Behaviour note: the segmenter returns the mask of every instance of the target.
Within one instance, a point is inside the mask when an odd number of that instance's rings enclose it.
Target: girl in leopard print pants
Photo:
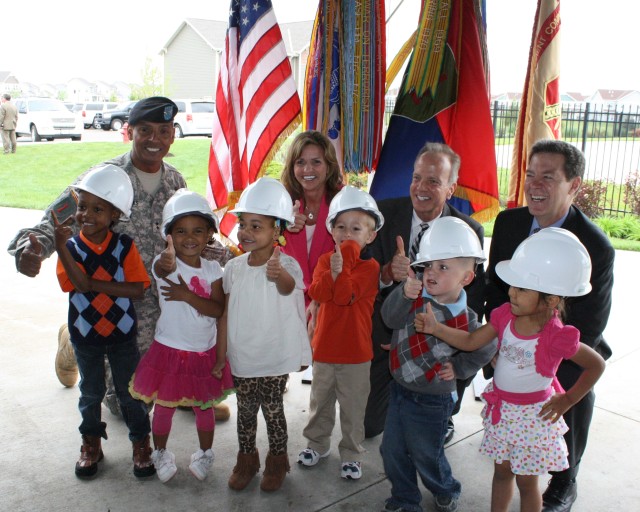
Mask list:
[[[260,407],[265,419],[270,453],[275,456],[286,454],[288,437],[286,420],[284,412],[283,396],[288,374],[272,377],[247,378],[234,377],[238,404],[238,436],[240,452],[251,453],[256,450],[257,418]]]
[[[244,190],[233,212],[238,216],[238,241],[246,253],[229,261],[224,269],[223,286],[226,297],[225,311],[218,324],[218,364],[221,369],[227,356],[237,392],[238,417],[237,426],[239,445],[237,463],[228,482],[229,488],[242,491],[248,485],[261,467],[256,442],[257,416],[261,407],[266,422],[269,446],[264,473],[260,486],[263,491],[274,491],[280,488],[289,469],[287,450],[287,425],[284,413],[283,397],[288,373],[302,370],[311,363],[311,351],[304,312],[304,286],[302,270],[295,259],[280,252],[279,244],[285,243],[282,231],[287,224],[293,222],[292,201],[283,184],[271,178],[261,178]]]

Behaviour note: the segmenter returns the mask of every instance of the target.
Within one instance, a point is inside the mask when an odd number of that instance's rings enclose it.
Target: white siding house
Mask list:
[[[588,100],[589,102],[599,104],[621,106],[619,107],[631,106],[635,107],[640,104],[640,91],[634,90],[620,90],[598,89]]]
[[[163,58],[164,94],[170,97],[215,99],[215,93],[228,22],[192,18],[188,18],[181,23],[160,52]],[[279,24],[292,68],[294,79],[301,95],[313,21]]]

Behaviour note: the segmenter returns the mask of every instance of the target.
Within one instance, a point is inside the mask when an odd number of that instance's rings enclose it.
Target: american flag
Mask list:
[[[216,113],[213,127],[209,163],[207,196],[214,209],[232,208],[244,188],[261,176],[264,169],[281,144],[300,122],[300,101],[279,27],[270,0],[231,0],[229,23],[216,91]],[[226,214],[221,224],[221,232],[227,236],[233,227],[235,219]]]

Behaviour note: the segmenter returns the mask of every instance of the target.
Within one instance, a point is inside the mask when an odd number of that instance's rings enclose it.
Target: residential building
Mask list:
[[[640,91],[634,90],[622,90],[598,89],[595,93],[591,95],[587,101],[591,103],[610,105],[615,105],[623,108],[626,106],[636,106],[640,104]]]
[[[17,78],[9,71],[0,71],[0,94],[8,93],[13,95],[16,91],[20,91],[20,84]]]
[[[228,21],[220,21],[192,18],[187,18],[179,26],[160,51],[163,60],[164,88],[165,94],[171,97],[214,99],[224,46]],[[293,76],[301,98],[303,89],[305,72],[313,21],[303,21],[291,23],[281,23],[280,27],[286,49],[292,68]]]

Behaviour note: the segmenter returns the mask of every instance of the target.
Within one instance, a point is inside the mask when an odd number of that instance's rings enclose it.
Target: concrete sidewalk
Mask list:
[[[243,492],[230,491],[226,483],[236,459],[235,397],[229,398],[233,419],[217,425],[213,450],[217,458],[207,480],[199,483],[188,471],[189,456],[198,448],[192,412],[176,412],[169,447],[176,455],[178,474],[165,486],[155,477],[138,481],[132,474],[130,445],[124,423],[103,408],[103,418],[108,424],[109,440],[103,443],[105,458],[95,479],[86,482],[75,477],[74,466],[80,445],[77,386],[66,390],[58,383],[53,368],[59,326],[66,321],[67,297],[57,287],[54,257],[46,261],[39,277],[30,280],[16,272],[13,260],[4,250],[18,229],[36,224],[42,212],[0,208],[0,243],[3,249],[0,259],[0,324],[3,330],[0,345],[0,430],[3,442],[0,452],[0,511],[155,511],[193,510],[198,511],[379,511],[391,488],[384,475],[379,451],[380,437],[364,442],[368,451],[363,466],[364,477],[358,481],[345,481],[340,478],[337,427],[331,455],[313,469],[303,469],[294,464],[298,453],[305,445],[302,431],[307,419],[310,386],[300,383],[300,374],[293,375],[289,393],[284,396],[289,429],[289,453],[292,469],[280,491],[269,495],[259,490],[259,477]],[[638,510],[640,499],[640,400],[635,394],[634,376],[640,369],[638,334],[632,326],[640,253],[620,252],[616,254],[614,305],[606,336],[615,353],[596,389],[597,399],[589,446],[581,468],[575,511]],[[460,511],[489,511],[493,466],[490,460],[477,454],[482,432],[479,415],[481,406],[468,390],[461,413],[456,417],[456,435],[446,451],[455,475],[463,484]],[[265,427],[261,420],[257,439],[263,466],[267,448]],[[424,490],[423,510],[433,510],[431,494]],[[517,491],[510,510],[519,511]],[[540,487],[546,486],[546,479],[540,479]]]

